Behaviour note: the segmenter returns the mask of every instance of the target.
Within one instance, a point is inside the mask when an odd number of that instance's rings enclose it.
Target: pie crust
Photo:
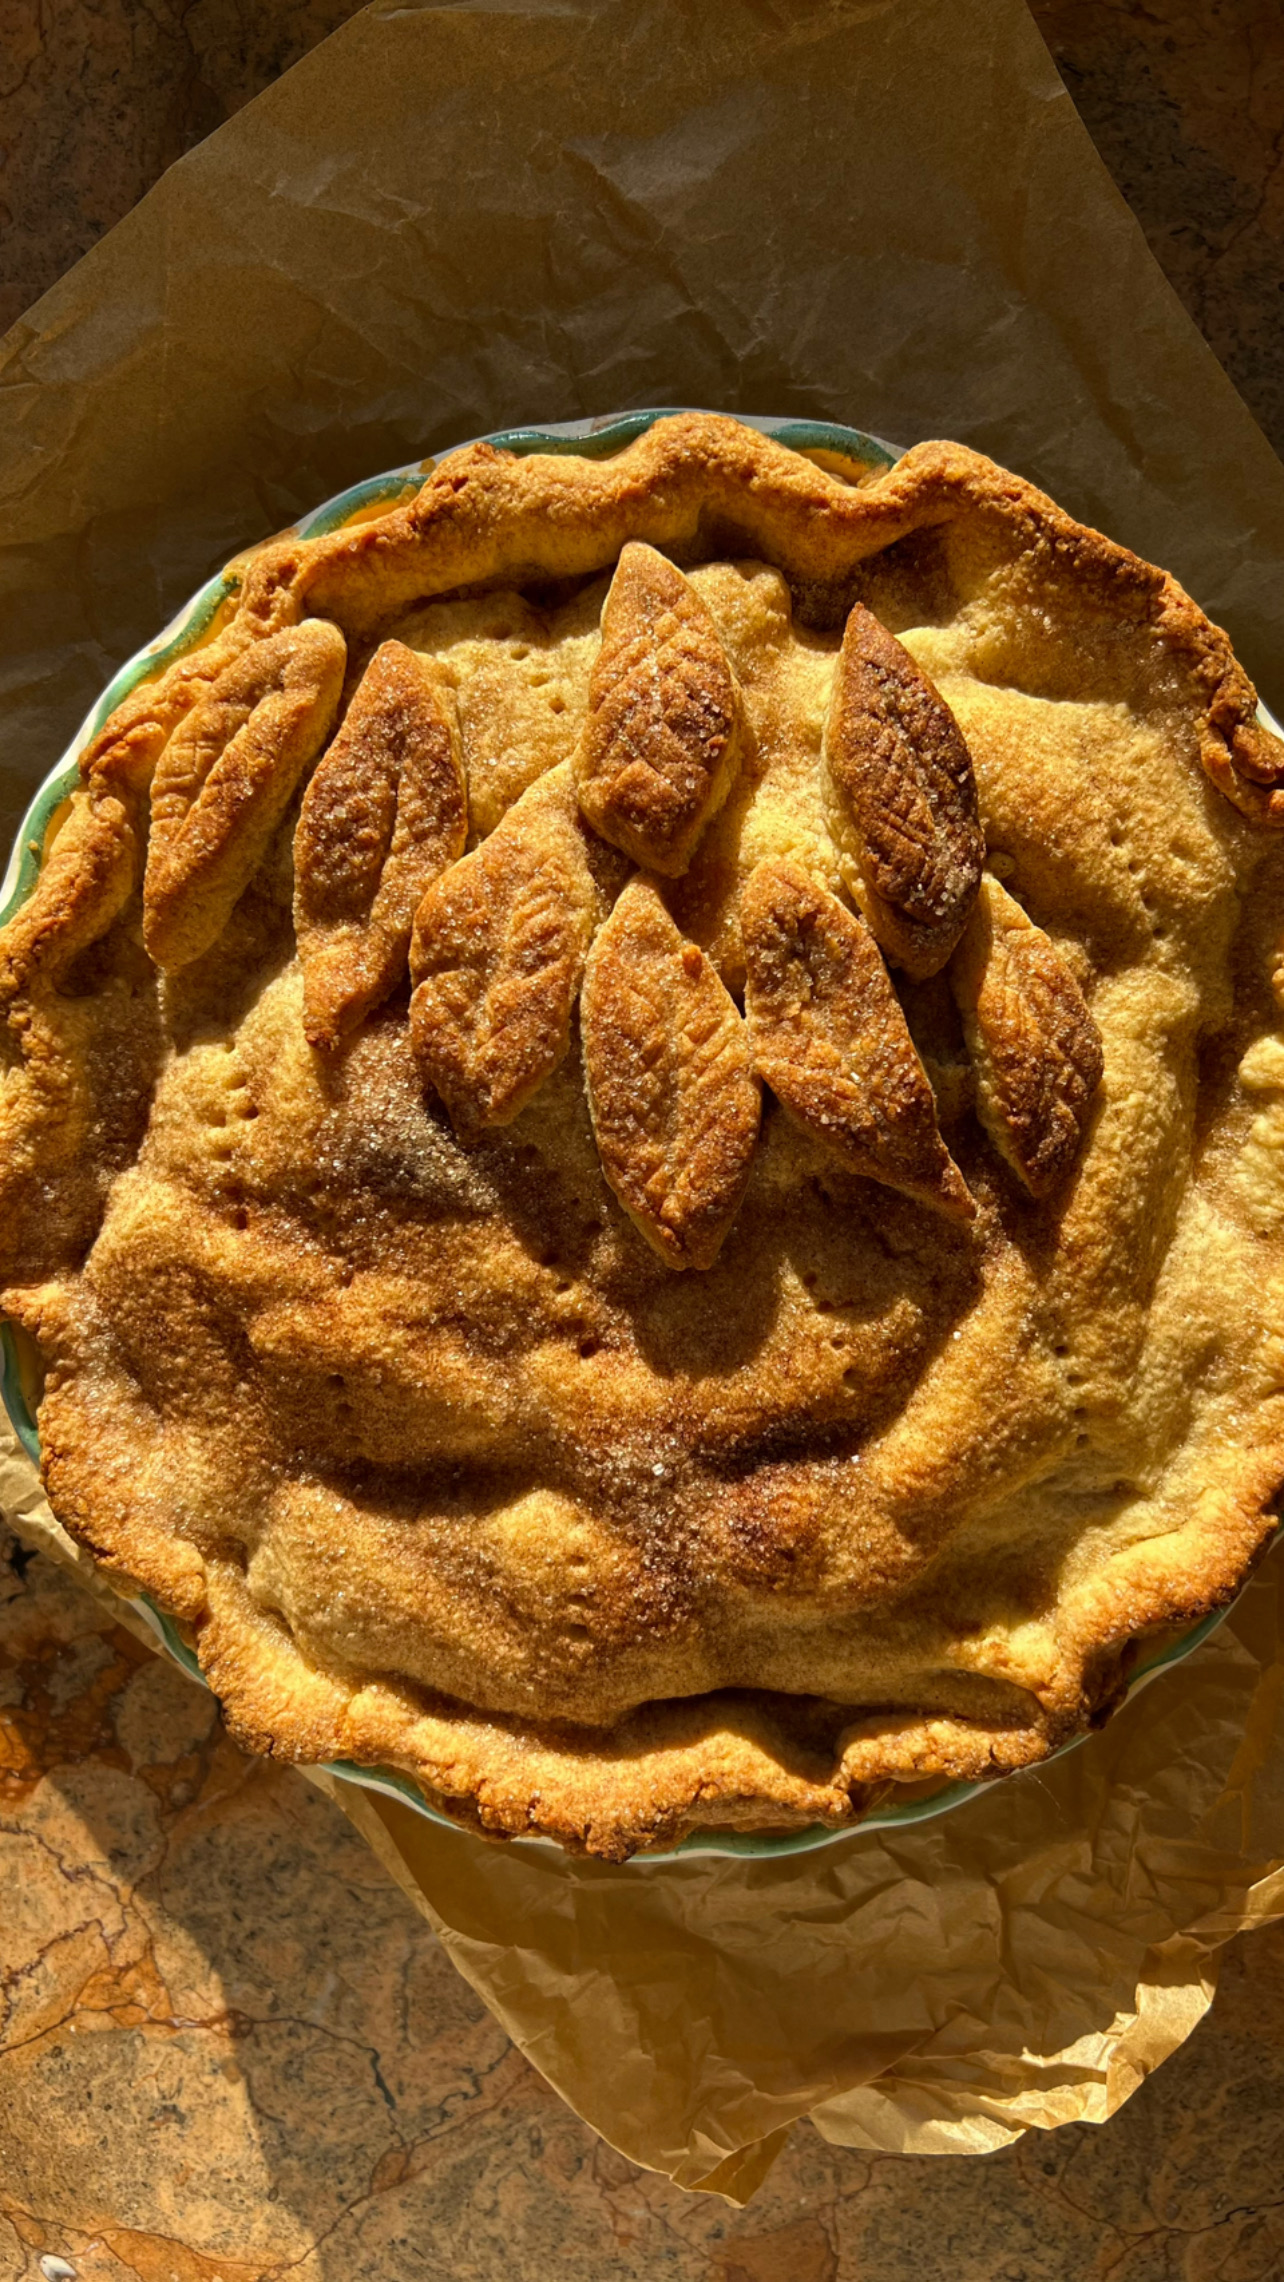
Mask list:
[[[235,1734],[254,1750],[397,1767],[460,1820],[618,1858],[701,1829],[853,1823],[896,1784],[996,1775],[1040,1759],[1110,1712],[1146,1640],[1225,1605],[1270,1537],[1284,1466],[1284,1034],[1275,984],[1284,913],[1284,757],[1226,640],[1173,581],[970,450],[929,442],[884,471],[826,468],[730,419],[669,416],[607,460],[470,447],[446,457],[407,505],[311,541],[287,536],[244,557],[237,593],[197,646],[136,690],[88,746],[29,899],[0,934],[0,1297],[44,1360],[39,1429],[53,1510],[114,1576],[143,1588],[189,1630]]]

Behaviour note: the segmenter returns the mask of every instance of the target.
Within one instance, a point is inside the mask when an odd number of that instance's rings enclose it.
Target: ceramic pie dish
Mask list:
[[[1272,979],[1282,909],[1280,751],[1226,642],[1173,583],[971,452],[925,445],[901,458],[849,430],[643,413],[589,436],[528,431],[359,488],[213,582],[162,644],[118,678],[77,750],[75,796],[37,803],[0,948],[11,1040],[2,1132],[5,1305],[43,1360],[40,1436],[54,1511],[106,1569],[183,1629],[242,1741],[295,1758],[382,1769],[436,1814],[619,1857],[688,1842],[779,1846],[923,1810],[1070,1745],[1190,1628],[1216,1621],[1269,1537],[1284,1458],[1273,1289],[1280,1267],[1283,1052]]]

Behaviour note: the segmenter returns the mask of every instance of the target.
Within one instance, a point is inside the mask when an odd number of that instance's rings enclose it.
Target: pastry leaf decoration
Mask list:
[[[954,717],[904,647],[859,603],[848,616],[825,728],[824,755],[830,825],[847,884],[887,957],[918,979],[940,970],[959,940],[976,895],[984,854],[971,756]]]
[[[579,1002],[586,1095],[605,1178],[636,1229],[673,1270],[708,1268],[717,1256],[744,1196],[768,1084],[787,1115],[849,1168],[963,1224],[976,1216],[974,1199],[941,1134],[936,1099],[884,961],[951,986],[960,1007],[982,1125],[1031,1195],[1046,1196],[1069,1172],[1101,1074],[1100,1040],[1074,976],[1051,942],[981,867],[983,847],[970,754],[951,712],[902,646],[859,604],[848,618],[825,724],[820,771],[838,867],[856,910],[787,852],[758,863],[738,900],[746,979],[743,1020],[710,958],[681,932],[665,902],[664,880],[680,875],[741,765],[742,699],[710,611],[679,570],[648,545],[625,546],[609,594],[576,757],[539,777],[469,854],[467,791],[451,687],[442,671],[396,639],[376,650],[306,788],[295,833],[295,916],[308,1040],[330,1051],[411,971],[410,1040],[419,1069],[465,1139],[513,1121],[568,1052]],[[171,733],[156,768],[144,900],[145,940],[157,965],[179,968],[216,940],[334,719],[347,653],[335,627],[313,619],[260,640],[229,663]],[[631,856],[646,866],[621,890]]]
[[[144,937],[149,956],[163,971],[179,970],[215,943],[287,810],[302,773],[324,742],[339,701],[347,650],[338,628],[323,620],[306,620],[249,646],[224,669],[201,702],[179,723],[162,752],[152,781],[151,826],[144,886]]]
[[[950,972],[976,1074],[977,1112],[992,1143],[1033,1197],[1044,1197],[1066,1177],[1079,1150],[1104,1067],[1100,1035],[1077,982],[1059,951],[996,880],[987,875]]]
[[[411,1040],[421,1071],[440,1094],[461,1132],[510,1123],[564,1057],[589,940],[606,907],[576,809],[568,764],[563,764],[529,787],[480,847],[451,866],[429,887],[416,914],[411,949]]]
[[[743,895],[741,914],[747,973],[746,1010],[756,1068],[789,1116],[820,1140],[850,1169],[899,1190],[960,1222],[975,1217],[975,1204],[940,1135],[933,1092],[877,947],[865,922],[788,859],[770,859],[756,866]]]
[[[639,877],[629,883],[594,942],[585,975],[581,1014],[585,1073],[590,1112],[604,1173],[622,1207],[651,1246],[673,1269],[711,1266],[736,1215],[749,1175],[760,1119],[760,1094],[745,1026],[714,967],[697,946],[681,937],[653,881]]]
[[[387,641],[375,653],[352,698],[343,723],[309,780],[295,834],[295,927],[304,979],[304,1029],[312,1045],[330,1049],[394,988],[405,969],[414,913],[432,879],[463,854],[468,828],[467,792],[451,700],[416,653],[398,641]]]
[[[742,720],[737,688],[710,611],[679,570],[652,548],[634,541],[624,547],[603,611],[601,647],[590,682],[587,718],[574,762],[582,811],[594,830],[645,868],[672,878],[686,870],[704,828],[726,799],[739,764]]]

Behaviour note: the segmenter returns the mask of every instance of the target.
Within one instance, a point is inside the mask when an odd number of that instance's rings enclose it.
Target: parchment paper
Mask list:
[[[948,434],[987,450],[1177,574],[1228,629],[1267,698],[1284,696],[1272,620],[1284,557],[1284,472],[1168,288],[1098,161],[1020,0],[469,0],[429,8],[378,0],[178,165],[0,344],[0,832],[10,827],[105,679],[223,559],[349,482],[499,425],[673,402],[838,418],[905,442]],[[1215,1638],[1076,1754],[916,1831],[855,1836],[810,1857],[611,1868],[483,1845],[360,1793],[342,1799],[515,2040],[588,2121],[633,2159],[742,2201],[799,2115],[843,2144],[979,2153],[1031,2126],[1105,2117],[1188,2032],[1210,1999],[1217,1948],[1240,1926],[1284,1913],[1284,1569],[1275,1558]],[[0,1499],[39,1529],[29,1466],[11,1442],[0,1456]]]

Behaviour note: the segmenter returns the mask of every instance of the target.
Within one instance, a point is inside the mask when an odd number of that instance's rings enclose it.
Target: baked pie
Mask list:
[[[824,466],[725,417],[678,415],[606,459],[469,447],[443,459],[408,503],[325,536],[263,545],[204,639],[134,692],[88,747],[29,899],[0,935],[9,1056],[0,1097],[2,1301],[44,1361],[40,1432],[51,1504],[78,1540],[187,1627],[236,1735],[252,1749],[397,1767],[461,1820],[619,1858],[701,1828],[849,1824],[898,1784],[997,1774],[1039,1760],[1116,1704],[1144,1641],[1224,1605],[1270,1538],[1284,1466],[1284,1038],[1276,972],[1284,919],[1284,755],[1226,641],[1175,583],[972,451],[929,442],[886,469]]]

